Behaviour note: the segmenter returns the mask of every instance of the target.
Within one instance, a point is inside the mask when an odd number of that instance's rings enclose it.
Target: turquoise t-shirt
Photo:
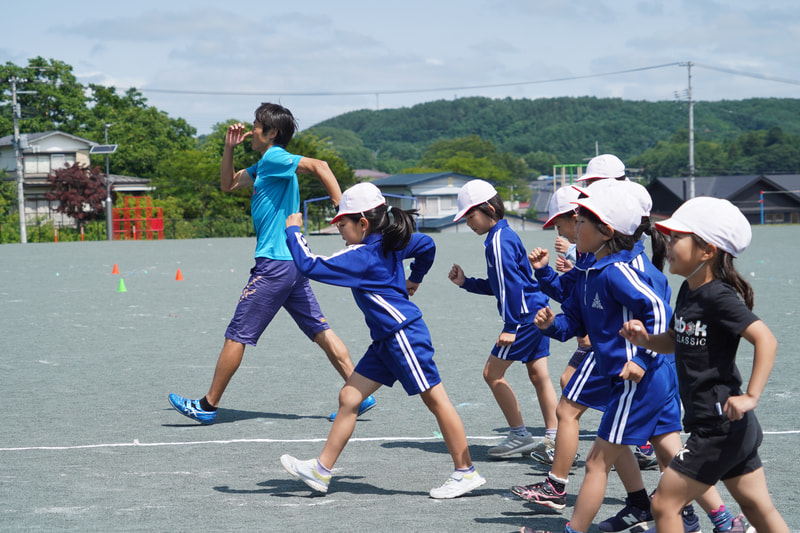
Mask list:
[[[257,240],[255,256],[278,260],[293,260],[285,241],[285,221],[288,215],[299,211],[299,188],[296,169],[302,156],[291,154],[279,146],[272,146],[267,151],[257,163],[246,170],[254,181],[251,202],[251,213]]]

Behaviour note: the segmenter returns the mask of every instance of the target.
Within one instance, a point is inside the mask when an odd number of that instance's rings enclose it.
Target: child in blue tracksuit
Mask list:
[[[537,310],[547,305],[548,300],[533,277],[526,250],[519,237],[510,227],[504,217],[503,203],[493,186],[482,180],[472,180],[463,186],[458,195],[459,211],[454,220],[465,217],[468,226],[479,235],[487,235],[484,243],[487,266],[487,279],[467,278],[459,265],[454,264],[448,276],[454,283],[469,292],[495,296],[504,326],[484,368],[484,376],[511,429],[507,437],[500,445],[488,449],[488,456],[496,458],[504,458],[529,452],[537,445],[525,426],[516,396],[504,376],[507,369],[515,361],[524,362],[536,391],[545,425],[546,437],[554,439],[557,426],[556,411],[557,397],[548,372],[549,341],[532,322]]]
[[[414,232],[413,211],[405,211],[387,206],[381,192],[372,183],[360,183],[343,192],[337,216],[333,219],[348,247],[329,257],[314,255],[300,232],[302,217],[296,213],[286,219],[287,244],[299,271],[308,278],[325,283],[351,288],[355,301],[364,314],[373,341],[339,394],[339,408],[323,450],[317,459],[300,461],[289,455],[282,455],[281,463],[288,472],[319,492],[327,492],[331,476],[330,471],[350,438],[355,427],[359,405],[382,385],[392,386],[398,380],[409,395],[419,394],[425,404],[436,417],[445,442],[454,462],[455,470],[445,484],[430,491],[431,498],[455,498],[483,485],[486,481],[472,466],[463,424],[445,391],[433,358],[432,343],[420,309],[409,300],[432,265],[436,247],[429,236]],[[403,260],[413,258],[408,280],[405,276]]]
[[[548,307],[538,311],[535,321],[545,334],[562,341],[574,336],[588,335],[592,342],[598,372],[609,380],[609,396],[595,441],[586,461],[586,473],[570,523],[566,527],[566,531],[586,532],[603,502],[609,469],[629,445],[645,444],[650,438],[659,454],[668,457],[680,442],[680,406],[676,390],[675,375],[665,355],[637,349],[617,334],[622,324],[634,317],[638,317],[649,331],[664,332],[672,312],[664,299],[667,289],[666,278],[648,260],[640,243],[633,237],[641,223],[641,213],[634,198],[621,186],[604,188],[587,198],[577,200],[578,210],[577,244],[579,253],[593,253],[597,261],[581,274],[575,287],[562,304],[562,313],[556,317]]]

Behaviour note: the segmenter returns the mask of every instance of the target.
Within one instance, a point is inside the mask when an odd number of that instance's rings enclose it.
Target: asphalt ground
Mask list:
[[[485,451],[502,441],[508,428],[482,377],[483,366],[501,327],[493,298],[469,295],[446,280],[447,270],[457,261],[469,275],[485,276],[482,238],[464,233],[434,236],[438,247],[437,262],[415,297],[431,331],[444,384],[465,425],[473,461],[488,483],[468,496],[446,502],[428,498],[428,490],[445,482],[453,467],[435,421],[418,397],[408,397],[399,385],[377,391],[377,407],[363,416],[336,467],[329,494],[320,497],[284,471],[278,457],[286,452],[303,459],[317,456],[327,436],[341,381],[320,350],[300,333],[286,313],[281,311],[256,348],[247,348],[244,361],[226,392],[215,425],[202,426],[174,412],[166,401],[170,392],[198,398],[206,392],[227,325],[252,264],[253,239],[0,245],[0,383],[3,393],[0,439],[0,531],[517,531],[523,525],[560,531],[570,514],[522,502],[509,492],[510,485],[537,482],[546,472],[530,459],[491,460]],[[800,258],[797,227],[754,228],[754,243],[738,264],[756,289],[756,311],[777,335],[780,344],[777,364],[756,413],[766,433],[760,450],[773,500],[793,530],[800,530],[798,435],[798,319],[800,278],[794,268]],[[314,289],[330,322],[357,361],[369,343],[368,332],[348,290],[313,283]],[[535,436],[545,434],[535,395],[521,364],[510,367],[508,377],[519,398],[526,424]],[[604,504],[594,524],[620,510],[625,492],[612,472]],[[555,384],[576,344],[552,342],[549,370]],[[584,415],[579,453],[586,458],[600,415],[591,410]],[[310,237],[313,250],[328,254],[343,245],[337,236]],[[552,246],[553,232],[523,233],[526,246]],[[584,473],[579,467],[570,477],[568,505],[572,506]],[[743,345],[738,364],[747,377],[753,350]],[[647,488],[657,485],[656,471],[642,472]],[[720,484],[722,495],[735,512],[739,508]],[[711,532],[710,520],[701,515],[702,530]]]

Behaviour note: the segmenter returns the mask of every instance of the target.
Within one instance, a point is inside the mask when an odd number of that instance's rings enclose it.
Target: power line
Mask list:
[[[376,90],[355,91],[299,92],[268,91],[252,92],[207,91],[149,88],[137,88],[142,92],[152,92],[174,94],[186,94],[220,96],[259,96],[268,95],[291,96],[354,96],[400,94],[406,94],[449,91],[456,91],[529,85],[563,82],[625,74],[674,66],[681,66],[683,63],[676,62],[666,64],[643,67],[609,72],[587,75],[518,82],[512,82],[493,84],[455,86],[420,89]]]
[[[755,73],[745,72],[723,67],[719,67],[691,62],[693,63],[691,65],[720,72],[753,78],[763,80],[796,85],[800,85],[800,81],[791,79],[771,76]]]

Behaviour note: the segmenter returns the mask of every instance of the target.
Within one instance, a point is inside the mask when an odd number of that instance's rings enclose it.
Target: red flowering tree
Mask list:
[[[57,200],[59,203],[55,210],[71,217],[77,221],[79,226],[83,226],[84,222],[88,220],[100,219],[105,214],[105,202],[107,194],[105,176],[98,167],[90,168],[77,163],[52,172],[48,177],[51,189],[46,195],[47,200]]]

